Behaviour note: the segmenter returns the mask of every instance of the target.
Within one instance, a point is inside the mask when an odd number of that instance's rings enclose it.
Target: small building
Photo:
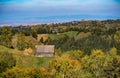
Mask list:
[[[53,57],[54,55],[54,50],[55,46],[53,45],[38,45],[34,48],[36,48],[35,56],[38,57]]]

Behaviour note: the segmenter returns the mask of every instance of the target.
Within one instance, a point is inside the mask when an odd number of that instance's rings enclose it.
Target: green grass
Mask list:
[[[0,46],[0,52],[9,52],[11,53],[22,52],[16,49],[12,49],[5,47],[1,45]]]
[[[20,68],[34,67],[39,67],[43,66],[49,62],[47,61],[49,61],[54,57],[41,57],[29,56],[23,55],[23,51],[20,51],[16,49],[11,49],[0,45],[0,52],[7,52],[12,53],[15,58],[16,58],[17,62],[16,61],[17,66],[22,67]]]
[[[50,60],[54,58],[55,57],[36,57],[37,61],[36,65],[39,67],[43,66],[49,62]]]
[[[52,58],[55,58],[53,57],[40,57],[30,56],[26,56],[23,55],[18,57],[19,58],[18,61],[17,65],[22,68],[34,67],[37,68],[46,66]]]
[[[91,35],[91,33],[89,31],[88,33],[80,32],[75,38],[75,40],[79,40],[83,38],[85,38]]]
[[[70,32],[66,32],[57,34],[49,34],[49,37],[52,39],[57,39],[65,35],[65,34],[69,36],[70,37],[75,37],[76,36],[78,32],[76,31],[68,31]]]
[[[70,32],[61,33],[61,35],[65,35],[66,34],[70,37],[75,37],[77,35],[78,31],[68,31]]]

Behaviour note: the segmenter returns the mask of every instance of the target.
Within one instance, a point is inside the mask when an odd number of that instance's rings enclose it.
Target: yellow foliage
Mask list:
[[[41,73],[44,75],[47,73],[46,69],[42,67],[43,68],[40,68]]]
[[[94,56],[101,56],[105,54],[101,51],[103,50],[92,50],[91,55]]]
[[[72,77],[73,74],[70,74],[77,71],[81,65],[83,63],[81,63],[77,60],[72,59],[70,55],[69,54],[65,54],[60,57],[56,57],[51,61],[49,65],[50,65],[50,68],[55,70],[55,75],[54,73],[55,77],[59,78],[64,77]]]
[[[84,53],[80,50],[76,50],[75,52],[77,52],[79,56],[82,56],[83,54]]]
[[[21,69],[17,67],[13,67],[12,69],[8,69],[7,71],[2,73],[2,76],[5,78],[19,78],[23,75],[21,74],[22,70]]]
[[[111,47],[110,54],[111,55],[116,55],[117,54],[117,50],[114,46],[112,49]]]

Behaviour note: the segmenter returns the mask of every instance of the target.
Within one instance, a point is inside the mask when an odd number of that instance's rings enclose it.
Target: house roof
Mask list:
[[[36,48],[36,52],[39,53],[54,53],[54,47],[56,46],[52,45],[37,45]]]

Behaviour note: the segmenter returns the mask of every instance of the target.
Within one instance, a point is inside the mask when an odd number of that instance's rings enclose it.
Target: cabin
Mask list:
[[[37,57],[53,57],[54,55],[54,50],[55,46],[53,45],[39,45],[35,46],[36,50],[35,55]]]

